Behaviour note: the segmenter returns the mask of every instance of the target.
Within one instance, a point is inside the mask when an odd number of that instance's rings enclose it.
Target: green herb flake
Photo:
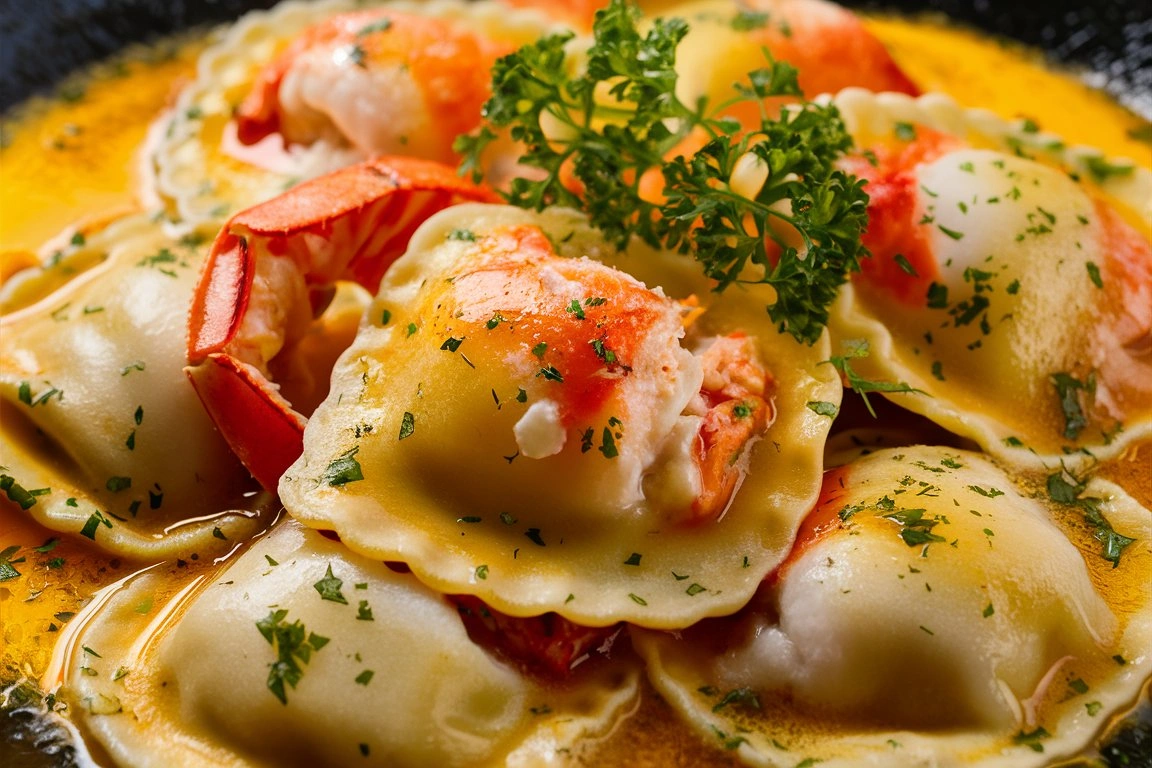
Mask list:
[[[694,596],[703,592],[707,591],[707,588],[697,583],[692,583],[685,591],[687,595]]]
[[[557,383],[563,383],[564,380],[562,374],[553,366],[548,366],[540,369],[536,376],[545,378],[546,380],[553,381]]]
[[[386,18],[369,23],[356,32],[357,37],[363,37],[375,34],[381,32],[388,31],[393,25],[392,19]]]
[[[1094,394],[1095,388],[1095,381],[1093,376],[1089,376],[1086,381],[1082,381],[1065,372],[1057,372],[1050,375],[1050,380],[1056,390],[1065,422],[1063,435],[1066,439],[1075,440],[1087,425],[1088,421],[1081,403],[1080,393]]]
[[[81,535],[90,539],[95,540],[99,526],[102,525],[108,528],[112,527],[111,521],[99,511],[95,511],[87,520],[80,532]]]
[[[1099,289],[1103,289],[1103,282],[1099,268],[1094,262],[1088,261],[1086,264],[1086,269],[1093,284]]]
[[[347,605],[348,602],[341,592],[342,580],[334,575],[331,564],[329,562],[324,578],[313,584],[314,587],[320,595],[323,600],[334,602]]]
[[[1103,184],[1113,178],[1132,176],[1135,170],[1135,166],[1128,164],[1114,164],[1101,157],[1086,157],[1084,163],[1095,182]]]
[[[366,686],[369,684],[374,676],[374,671],[366,669],[355,678],[355,683],[359,685]]]
[[[927,394],[922,390],[915,388],[904,382],[874,381],[862,377],[855,372],[851,365],[851,360],[867,357],[870,353],[870,346],[866,340],[858,339],[844,342],[845,355],[835,356],[821,363],[830,364],[840,372],[848,387],[859,394],[870,414],[876,419],[876,414],[867,396],[870,392],[893,393],[912,393]]]
[[[579,321],[585,320],[585,312],[579,300],[574,299],[565,307],[565,312],[574,316]]]
[[[476,234],[472,231],[468,229],[454,229],[448,236],[449,240],[457,241],[474,242],[477,240]]]
[[[598,450],[602,453],[605,458],[611,459],[619,457],[619,452],[613,432],[609,427],[604,427],[602,434],[602,442]]]
[[[968,489],[978,494],[987,498],[994,498],[1005,495],[1004,492],[994,487],[990,487],[986,489],[976,485],[968,485]]]
[[[398,440],[403,440],[409,437],[414,433],[415,425],[415,420],[414,415],[410,412],[405,411],[403,414],[401,424],[398,435]]]
[[[288,613],[286,609],[271,610],[268,616],[255,622],[258,631],[273,648],[277,658],[269,664],[269,672],[266,684],[268,689],[282,704],[287,705],[287,688],[295,689],[303,674],[303,665],[308,663],[313,652],[319,651],[322,646],[315,646],[308,635],[304,625],[298,620],[289,624],[286,619]]]
[[[485,564],[483,565],[477,566],[474,572],[475,578],[479,580],[486,580],[488,576],[489,570],[489,566]]]
[[[622,247],[633,237],[654,246],[692,254],[718,290],[749,279],[770,284],[777,290],[767,313],[779,329],[810,345],[820,337],[838,290],[866,252],[860,240],[868,216],[863,185],[836,165],[853,142],[839,113],[832,105],[801,101],[795,109],[763,116],[760,126],[741,132],[725,113],[731,104],[684,103],[677,94],[676,48],[688,32],[687,22],[672,17],[641,27],[641,11],[632,4],[615,0],[597,14],[587,52],[570,52],[571,33],[547,36],[498,61],[492,71],[492,96],[484,107],[485,123],[479,130],[458,139],[455,148],[464,159],[461,170],[479,179],[485,147],[509,129],[527,150],[520,162],[541,172],[514,180],[505,196],[512,205],[538,210],[557,204],[581,209],[610,242]],[[801,96],[795,67],[771,59],[736,86],[736,99],[758,104],[771,96]],[[753,195],[730,194],[729,183],[739,160],[751,152],[769,170],[768,179]],[[655,202],[640,194],[640,181],[650,170],[663,175],[665,193]],[[671,152],[690,134],[706,139],[698,151],[687,157]],[[783,231],[799,230],[807,247],[801,250],[786,242]],[[562,168],[572,168],[582,193],[570,189]],[[548,123],[561,123],[564,139],[546,133]],[[587,65],[573,67],[572,53]]]
[[[321,477],[321,481],[332,487],[342,486],[348,483],[359,481],[364,479],[361,465],[355,457],[359,450],[359,445],[342,454],[330,463]]]
[[[463,340],[452,337],[450,337],[441,344],[440,349],[441,350],[452,352],[456,352],[462,344]]]
[[[36,494],[34,494],[16,482],[14,477],[6,474],[0,474],[0,490],[4,490],[8,499],[19,506],[22,510],[26,510],[37,504]]]
[[[1041,741],[1050,737],[1050,733],[1043,727],[1039,727],[1034,730],[1029,732],[1020,731],[1013,738],[1014,743],[1027,746],[1035,752],[1041,753],[1044,752],[1044,747]]]
[[[912,264],[905,255],[899,253],[894,256],[894,260],[897,265],[904,273],[914,277],[918,277],[918,273]]]
[[[638,595],[629,592],[628,596],[633,602],[641,606],[647,606],[648,604],[646,600]]]
[[[368,601],[369,600],[359,600],[356,619],[363,621],[374,621],[373,613]]]
[[[806,405],[810,410],[819,415],[834,418],[838,415],[838,406],[833,403],[825,401],[809,401]]]
[[[744,687],[728,691],[712,709],[713,713],[719,712],[729,706],[737,705],[757,710],[761,710],[761,703],[757,694],[753,688]]]
[[[640,565],[642,554],[634,552],[624,561],[623,565],[634,566],[638,566]]]

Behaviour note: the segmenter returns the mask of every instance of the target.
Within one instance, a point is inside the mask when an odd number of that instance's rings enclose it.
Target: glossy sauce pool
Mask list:
[[[138,152],[154,119],[173,101],[180,87],[194,76],[195,59],[205,44],[197,38],[133,50],[65,85],[57,99],[37,99],[3,118],[0,157],[0,279],[50,254],[56,237],[66,242],[77,226],[151,204],[142,186]],[[926,91],[943,90],[964,105],[989,109],[1005,117],[1026,117],[1071,143],[1097,146],[1108,155],[1133,158],[1140,164],[1152,166],[1151,125],[1070,75],[1046,68],[1039,54],[986,36],[933,22],[871,17],[867,26],[887,44],[901,68]],[[10,558],[21,575],[0,581],[0,689],[18,680],[40,681],[46,670],[62,626],[89,601],[94,591],[144,566],[98,553],[79,537],[58,536],[31,523],[14,504],[0,507],[0,551],[20,547]],[[727,765],[735,762],[678,724],[673,711],[647,686],[635,713],[608,736],[597,756],[597,765]],[[1152,506],[1152,446],[1144,445],[1099,472],[1122,485],[1144,506]],[[0,754],[4,753],[10,726],[0,711]],[[175,575],[200,565],[189,561],[170,568]],[[40,764],[31,752],[17,764]]]

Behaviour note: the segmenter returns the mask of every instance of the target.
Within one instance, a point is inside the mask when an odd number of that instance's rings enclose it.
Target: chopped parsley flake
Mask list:
[[[563,383],[564,380],[562,374],[553,366],[548,366],[540,369],[536,376],[543,376],[547,380],[559,383]]]
[[[1087,481],[1073,476],[1066,472],[1057,472],[1047,478],[1047,491],[1050,498],[1057,503],[1079,508],[1085,520],[1093,530],[1093,536],[1102,546],[1102,557],[1112,563],[1114,568],[1118,567],[1120,558],[1124,550],[1133,543],[1136,539],[1121,534],[1114,529],[1103,513],[1100,507],[1103,500],[1091,497],[1081,498],[1087,486]]]
[[[267,680],[267,687],[283,704],[287,705],[286,685],[294,689],[303,675],[303,669],[301,665],[309,662],[312,653],[319,650],[327,640],[315,646],[314,641],[320,639],[315,633],[309,637],[303,624],[298,620],[290,624],[286,622],[287,609],[280,609],[270,612],[268,616],[256,622],[258,631],[276,651],[276,660],[269,665],[269,674]]]
[[[341,592],[342,580],[334,575],[330,562],[327,566],[325,577],[313,585],[323,600],[335,602],[346,605],[348,602]]]
[[[685,103],[677,96],[676,50],[689,28],[682,18],[659,19],[641,30],[639,10],[633,4],[614,0],[595,17],[592,46],[581,57],[588,65],[573,67],[568,49],[573,33],[548,36],[498,61],[492,70],[492,96],[484,106],[485,126],[457,140],[455,148],[464,158],[462,170],[479,177],[484,148],[508,128],[527,149],[520,162],[542,173],[514,180],[505,196],[511,204],[535,210],[558,204],[582,209],[610,241],[622,246],[633,236],[651,245],[691,253],[720,290],[748,279],[773,285],[776,299],[766,310],[779,329],[808,344],[817,341],[827,321],[829,306],[865,251],[859,239],[866,221],[866,196],[860,182],[835,166],[853,142],[835,106],[800,101],[796,109],[765,116],[754,129],[743,133],[725,112],[731,104]],[[757,103],[771,96],[801,96],[795,69],[785,62],[769,60],[736,87],[737,99]],[[748,154],[769,170],[767,181],[749,195],[733,194],[729,185],[738,164]],[[641,194],[641,179],[662,174],[665,193],[655,202]],[[688,157],[670,151],[692,134],[704,136],[703,146]],[[787,241],[782,232],[799,230],[806,247],[802,250]],[[571,168],[582,190],[577,194],[566,183],[563,168]],[[547,135],[548,123],[561,124],[563,137]]]
[[[415,423],[414,415],[410,412],[405,411],[402,416],[402,420],[398,435],[398,440],[403,440],[409,437],[414,433]]]
[[[1065,372],[1052,373],[1050,379],[1057,392],[1065,422],[1063,433],[1064,437],[1070,440],[1075,440],[1087,425],[1088,422],[1081,403],[1080,391],[1091,395],[1095,394],[1095,374],[1090,374],[1086,380],[1082,381]]]
[[[361,466],[355,457],[359,450],[359,446],[356,446],[335,459],[329,464],[321,478],[321,482],[325,482],[330,486],[341,486],[351,482],[362,481],[364,477]]]
[[[838,406],[833,403],[825,401],[809,401],[806,405],[810,410],[819,415],[834,418],[838,415]]]
[[[26,510],[33,506],[37,503],[36,494],[29,491],[16,482],[12,476],[3,473],[0,477],[0,489],[4,490],[9,500],[17,504],[22,510]]]
[[[835,356],[821,363],[830,364],[838,370],[846,382],[847,386],[859,394],[870,414],[876,419],[876,414],[867,396],[868,392],[897,393],[913,393],[928,394],[903,382],[876,381],[863,378],[853,370],[850,360],[868,357],[870,353],[870,346],[866,340],[858,339],[844,342],[845,355]]]
[[[1088,261],[1086,264],[1086,268],[1090,278],[1094,285],[1099,289],[1103,289],[1103,282],[1099,268],[1094,262]]]
[[[1015,735],[1013,738],[1014,743],[1027,746],[1034,751],[1040,753],[1044,752],[1044,747],[1041,741],[1050,737],[1050,733],[1046,731],[1043,727],[1039,727],[1034,730],[1026,733],[1022,731]]]

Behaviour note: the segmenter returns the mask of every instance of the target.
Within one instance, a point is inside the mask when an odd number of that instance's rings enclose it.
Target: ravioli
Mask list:
[[[577,741],[605,732],[637,694],[638,666],[626,658],[588,665],[575,686],[544,685],[471,643],[455,607],[410,576],[355,555],[315,532],[285,520],[218,575],[201,574],[173,595],[161,572],[148,569],[102,591],[57,653],[77,722],[115,759],[132,765],[310,765],[339,763],[395,766],[536,765],[563,752],[578,754]]]
[[[686,20],[690,30],[677,50],[677,96],[688,105],[705,96],[713,107],[727,104],[723,112],[739,119],[746,127],[760,124],[759,105],[749,101],[732,105],[738,96],[737,85],[748,86],[749,73],[769,66],[770,59],[787,62],[798,70],[798,85],[807,98],[853,86],[871,90],[918,94],[915,84],[900,70],[880,41],[870,33],[857,15],[839,5],[821,0],[754,0],[750,3],[727,0],[700,0],[678,3],[663,14]]]
[[[915,100],[894,94],[874,95],[852,90],[835,98],[862,148],[873,147],[876,166],[861,158],[847,164],[869,179],[871,223],[865,241],[874,254],[833,309],[833,336],[854,345],[854,370],[864,379],[903,383],[910,392],[888,396],[997,455],[1023,463],[1081,463],[1114,456],[1152,431],[1152,249],[1147,235],[1152,221],[1152,172],[1081,149],[1064,148],[1054,137],[1010,125],[979,111],[964,111],[939,94]]]
[[[274,497],[261,491],[218,435],[183,374],[186,313],[203,253],[195,237],[175,242],[145,215],[132,215],[77,235],[38,270],[30,270],[8,282],[0,299],[7,311],[0,319],[0,400],[3,454],[2,485],[12,510],[20,509],[50,530],[82,534],[105,550],[134,558],[162,558],[225,552],[263,527]]]
[[[360,147],[348,136],[386,134],[397,120],[383,113],[379,98],[393,98],[404,104],[405,121],[416,120],[411,115],[423,102],[407,82],[376,82],[383,95],[371,101],[340,83],[307,85],[305,77],[297,77],[292,90],[298,100],[343,99],[350,114],[328,126],[321,110],[299,115],[300,131],[313,134],[311,143],[285,146],[279,133],[249,148],[237,141],[234,114],[260,80],[260,73],[293,41],[311,27],[340,14],[370,8],[385,8],[398,13],[457,22],[462,29],[512,50],[537,38],[551,23],[535,11],[511,9],[495,2],[465,2],[458,0],[359,2],[352,0],[325,0],[316,3],[284,2],[269,11],[248,13],[200,57],[196,81],[182,90],[175,108],[159,124],[150,154],[156,192],[174,219],[195,224],[207,221],[220,222],[237,211],[273,197],[298,182],[362,160],[371,153],[385,150],[445,161],[431,146],[420,149],[430,128],[413,125],[411,146],[405,137],[391,136],[386,147]],[[452,75],[442,76],[433,85],[451,92],[456,86]],[[351,59],[346,67],[353,76],[362,72]],[[382,20],[374,28],[390,32]],[[363,85],[371,85],[371,79],[365,74]],[[320,92],[307,95],[305,88]]]
[[[1099,480],[1076,490],[1074,503],[1056,491],[1059,502],[1025,490],[982,454],[918,446],[872,452],[827,473],[820,502],[802,528],[792,554],[744,611],[734,617],[704,622],[680,635],[635,630],[634,643],[647,662],[651,680],[688,722],[710,738],[717,738],[752,765],[791,766],[806,758],[828,765],[1043,765],[1083,750],[1111,714],[1123,711],[1138,695],[1152,665],[1152,585],[1148,584],[1152,515],[1115,486]],[[1100,552],[1100,528],[1085,523],[1092,511],[1130,540],[1114,565]]]
[[[726,505],[703,517],[691,511],[703,481],[691,461],[707,417],[692,404],[707,388],[705,365],[681,340],[684,308],[629,276],[594,260],[611,249],[574,213],[557,210],[536,214],[499,206],[462,205],[428,219],[387,275],[356,340],[336,365],[329,397],[314,413],[305,431],[303,456],[283,475],[279,493],[291,515],[311,526],[335,531],[351,549],[373,558],[406,562],[419,578],[443,593],[475,595],[500,612],[524,617],[553,611],[588,627],[624,621],[669,628],[737,609],[785,554],[799,520],[815,500],[820,478],[822,446],[831,422],[808,403],[839,404],[840,384],[826,359],[826,342],[808,348],[776,332],[763,313],[763,293],[756,288],[714,299],[700,277],[693,292],[707,300],[688,334],[702,344],[733,333],[772,377],[772,420],[760,440],[748,433],[723,460],[740,474]],[[766,407],[750,396],[733,404],[731,424],[752,423]],[[660,262],[662,257],[637,251],[614,259],[617,264]],[[672,268],[668,276],[683,288],[690,280]]]

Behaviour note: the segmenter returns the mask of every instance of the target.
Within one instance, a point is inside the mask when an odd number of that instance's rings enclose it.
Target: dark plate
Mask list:
[[[130,43],[152,41],[174,33],[235,19],[247,10],[271,7],[278,0],[0,0],[0,114],[39,92],[47,94],[69,74],[113,54]],[[1152,11],[1147,0],[1035,0],[994,3],[990,0],[840,0],[846,6],[873,11],[893,11],[906,14],[938,13],[965,25],[1040,48],[1057,64],[1072,67],[1145,118],[1152,119]],[[16,711],[8,722],[0,723],[0,765],[27,768],[60,768],[74,766],[68,734],[51,727],[25,727],[24,718],[36,718],[32,711]],[[1101,749],[1101,764],[1114,768],[1121,766],[1152,766],[1152,706],[1143,705],[1138,715],[1119,728],[1112,742]]]
[[[36,92],[47,92],[66,75],[88,63],[108,56],[130,42],[146,41],[178,31],[235,18],[245,10],[273,5],[275,0],[4,0],[0,5],[0,111],[5,111]],[[969,25],[1044,49],[1053,59],[1091,72],[1094,80],[1144,116],[1152,119],[1152,17],[1147,0],[1049,0],[994,3],[990,0],[845,0],[844,5],[861,8],[894,10],[907,13],[937,12]]]

